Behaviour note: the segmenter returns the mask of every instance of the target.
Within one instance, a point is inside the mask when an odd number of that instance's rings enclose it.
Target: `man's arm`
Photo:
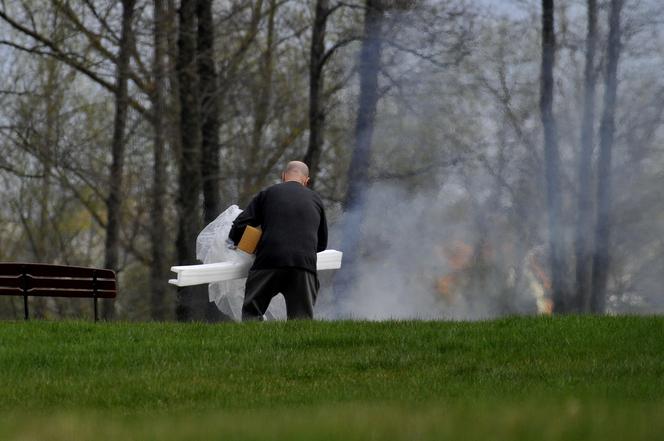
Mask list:
[[[242,237],[246,226],[249,225],[256,227],[262,224],[262,192],[255,196],[243,212],[239,214],[234,221],[229,233],[229,238],[236,247]]]
[[[323,207],[322,202],[320,206],[321,208],[321,215],[320,222],[318,230],[318,241],[317,252],[323,251],[327,249],[328,235],[327,223],[326,218],[325,211]]]

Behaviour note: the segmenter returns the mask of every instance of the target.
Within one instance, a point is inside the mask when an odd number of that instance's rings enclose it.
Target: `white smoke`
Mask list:
[[[478,249],[478,232],[472,218],[464,214],[463,205],[465,198],[463,190],[451,182],[438,190],[412,192],[396,185],[375,184],[368,191],[365,218],[362,224],[361,240],[354,283],[347,292],[335,293],[329,276],[323,276],[323,285],[316,311],[318,317],[326,319],[348,318],[377,320],[394,319],[482,319],[513,313],[537,313],[537,300],[543,294],[524,277],[522,265],[525,253],[513,251],[510,255],[496,255],[497,249],[504,250],[505,246],[495,246],[491,256],[472,256]],[[341,234],[337,227],[342,223],[337,221],[331,235],[330,248],[341,248]],[[498,230],[486,232],[487,242],[500,239]],[[451,282],[448,290],[442,289],[445,281]],[[467,253],[456,257],[456,263],[454,253]],[[515,276],[521,272],[520,282]],[[480,258],[485,264],[477,263]]]

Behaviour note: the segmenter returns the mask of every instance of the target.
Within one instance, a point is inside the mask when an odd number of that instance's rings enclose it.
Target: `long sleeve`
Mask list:
[[[325,211],[321,203],[321,215],[320,222],[318,230],[318,237],[317,252],[323,251],[327,248],[328,238],[328,232]]]
[[[229,233],[229,239],[237,246],[244,232],[246,226],[249,225],[256,227],[263,223],[262,217],[262,198],[263,192],[262,192],[255,196],[243,212],[239,214],[233,222],[233,225]]]

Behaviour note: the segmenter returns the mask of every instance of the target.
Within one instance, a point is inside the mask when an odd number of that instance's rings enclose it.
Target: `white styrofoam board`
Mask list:
[[[217,282],[221,281],[246,278],[252,263],[219,262],[219,263],[179,266],[175,266],[171,267],[171,271],[177,273],[177,278],[169,280],[169,283],[178,286],[187,286]],[[325,250],[317,254],[317,271],[340,269],[343,253],[336,250]]]

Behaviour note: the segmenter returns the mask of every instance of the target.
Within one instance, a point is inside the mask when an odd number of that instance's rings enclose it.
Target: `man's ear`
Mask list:
[[[308,177],[306,178],[305,179],[304,185],[305,187],[309,186],[310,180],[310,178]]]

